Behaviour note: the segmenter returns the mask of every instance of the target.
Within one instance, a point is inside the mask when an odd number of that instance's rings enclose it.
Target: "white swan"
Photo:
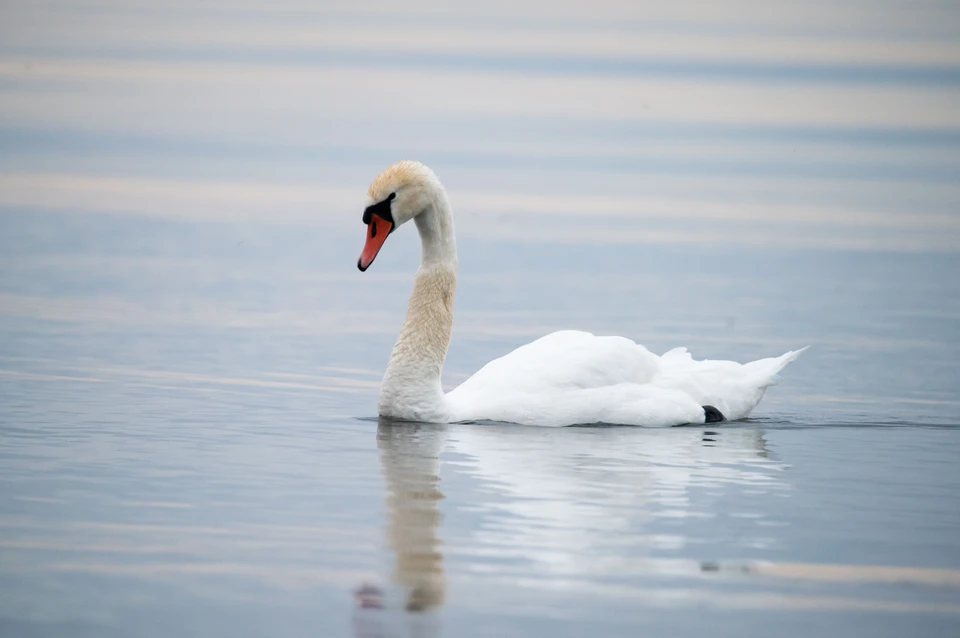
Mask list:
[[[413,218],[422,241],[422,256],[404,322],[384,375],[378,403],[379,415],[407,420],[442,423],[489,420],[531,425],[559,426],[590,423],[662,426],[746,418],[784,367],[799,356],[803,349],[742,365],[731,361],[695,361],[682,347],[658,356],[625,337],[596,336],[580,331],[557,331],[490,362],[452,392],[444,394],[441,385],[441,370],[450,340],[458,260],[452,215],[445,191],[435,174],[421,162],[401,161],[383,170],[370,185],[364,219],[368,235],[357,266],[363,272],[371,265],[390,232]]]

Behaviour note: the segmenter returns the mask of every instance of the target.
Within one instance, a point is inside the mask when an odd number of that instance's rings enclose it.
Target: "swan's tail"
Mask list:
[[[778,357],[767,358],[747,363],[743,367],[751,376],[755,375],[758,380],[766,379],[766,383],[761,382],[764,387],[776,384],[779,381],[777,375],[790,363],[797,359],[810,346],[807,346],[794,351],[790,351]]]
[[[747,417],[763,396],[767,388],[778,381],[777,375],[790,363],[799,357],[807,347],[778,356],[741,364],[730,361],[709,360],[697,361],[683,348],[674,349],[662,357],[663,368],[656,383],[686,393],[701,405],[713,406],[727,419],[732,421]]]

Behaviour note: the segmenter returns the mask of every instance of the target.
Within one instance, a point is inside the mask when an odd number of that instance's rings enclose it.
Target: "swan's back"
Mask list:
[[[488,363],[453,392],[480,395],[490,392],[498,393],[507,387],[516,392],[538,393],[612,386],[621,383],[648,383],[660,370],[659,357],[627,338],[615,336],[598,336],[582,331],[567,330],[551,333]]]

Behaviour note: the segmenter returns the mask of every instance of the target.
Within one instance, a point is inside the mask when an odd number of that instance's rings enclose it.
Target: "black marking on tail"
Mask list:
[[[702,406],[705,414],[705,423],[713,423],[726,421],[725,416],[716,408],[710,405]]]

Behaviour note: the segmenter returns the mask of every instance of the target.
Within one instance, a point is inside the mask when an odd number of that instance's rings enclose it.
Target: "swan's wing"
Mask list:
[[[457,388],[454,392],[476,394],[498,393],[506,390],[537,394],[554,391],[605,387],[627,382],[636,383],[648,383],[659,371],[659,357],[651,353],[647,349],[624,337],[600,337],[582,331],[559,331],[547,335],[490,362]]]
[[[473,376],[447,395],[448,402],[461,420],[476,419],[499,420],[523,424],[566,425],[596,422],[647,425],[665,425],[703,421],[703,410],[691,397],[679,391],[651,385],[661,370],[660,358],[629,339],[621,337],[598,337],[589,333],[576,331],[560,331],[543,337],[487,364]]]

